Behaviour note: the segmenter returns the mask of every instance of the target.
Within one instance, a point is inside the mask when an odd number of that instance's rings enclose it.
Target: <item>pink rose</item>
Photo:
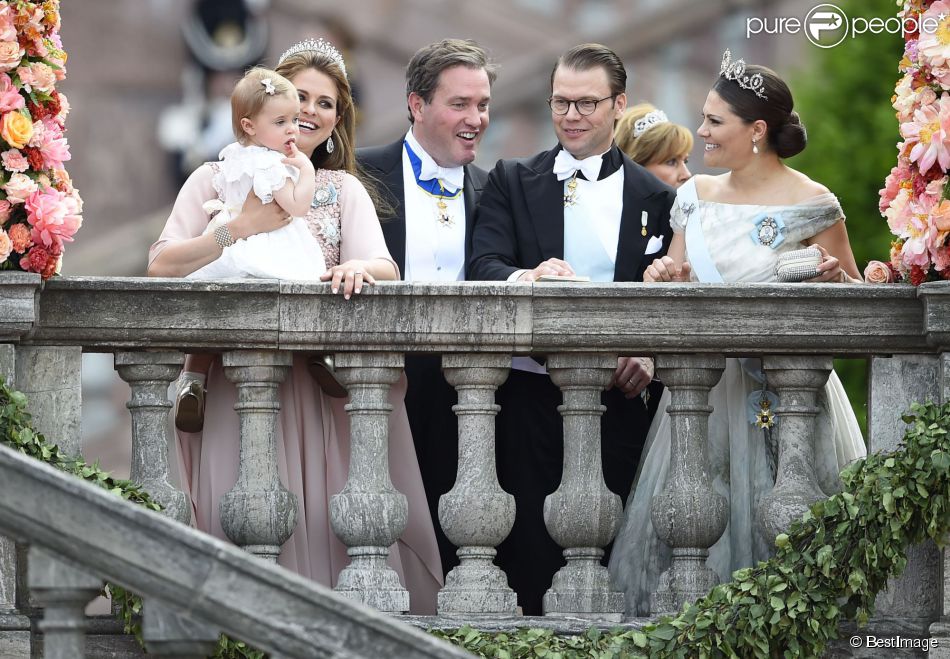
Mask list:
[[[12,242],[9,236],[4,230],[0,229],[0,264],[4,263],[8,258],[12,251]]]
[[[13,85],[9,76],[5,73],[0,75],[0,114],[12,110],[18,110],[24,107],[25,103],[24,99],[17,88]]]
[[[4,225],[9,219],[12,213],[12,205],[6,200],[0,200],[0,226]]]
[[[892,283],[894,280],[894,274],[888,265],[880,261],[872,260],[868,264],[864,271],[864,278],[866,283]]]
[[[16,68],[20,63],[25,53],[24,49],[22,49],[17,41],[4,41],[0,43],[0,71],[5,72]]]
[[[18,149],[11,149],[0,153],[0,161],[5,169],[12,173],[24,172],[29,168],[29,164],[25,156]]]
[[[12,9],[5,3],[0,9],[0,41],[9,42],[15,42],[17,39],[17,34],[14,22],[14,17]]]
[[[15,173],[3,187],[6,193],[8,201],[13,204],[17,204],[25,202],[28,197],[37,190],[37,186],[35,182],[26,175],[22,173]]]

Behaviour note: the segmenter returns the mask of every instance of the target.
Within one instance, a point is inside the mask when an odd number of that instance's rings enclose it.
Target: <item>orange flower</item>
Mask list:
[[[12,242],[13,251],[22,254],[30,247],[31,243],[30,230],[26,224],[18,223],[9,228],[8,233]]]
[[[28,143],[33,133],[33,126],[32,121],[23,114],[17,111],[10,111],[3,114],[0,118],[0,135],[11,147],[21,149]]]

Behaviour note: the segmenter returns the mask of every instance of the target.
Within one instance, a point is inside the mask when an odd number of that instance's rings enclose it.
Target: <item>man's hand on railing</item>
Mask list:
[[[632,399],[639,395],[653,379],[654,371],[654,363],[651,358],[643,357],[619,357],[618,366],[610,386],[617,386],[625,395],[625,399]]]
[[[524,271],[518,276],[517,281],[526,282],[533,282],[545,275],[562,276],[570,277],[576,274],[570,264],[563,260],[555,258],[551,258],[539,264],[535,269]]]
[[[657,282],[687,282],[690,280],[691,266],[688,261],[684,261],[679,267],[670,256],[664,256],[659,259],[655,259],[651,265],[646,268],[644,275],[644,282],[648,283]]]

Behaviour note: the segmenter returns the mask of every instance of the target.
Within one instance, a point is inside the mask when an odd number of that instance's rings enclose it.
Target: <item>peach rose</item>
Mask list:
[[[12,251],[12,242],[9,236],[4,230],[0,229],[0,265],[7,260]]]
[[[0,43],[0,72],[6,72],[16,68],[20,63],[25,53],[24,49],[21,47],[17,41],[4,41]]]
[[[51,67],[44,63],[40,62],[34,62],[29,65],[33,76],[33,81],[32,85],[33,89],[46,93],[50,92],[54,88],[56,81],[56,77]]]
[[[27,145],[33,133],[33,122],[23,114],[17,111],[11,111],[3,114],[0,118],[0,136],[12,147],[18,149],[22,148]]]
[[[16,173],[11,176],[9,181],[2,187],[6,193],[8,201],[12,204],[17,204],[22,203],[34,192],[39,188],[36,184],[28,175],[21,173]]]
[[[893,283],[894,279],[894,274],[890,267],[886,264],[880,261],[872,260],[868,264],[864,271],[864,279],[866,283],[872,283],[876,284],[887,283]]]
[[[950,231],[950,201],[946,200],[942,200],[931,212],[932,217],[935,223],[936,228],[941,232]]]

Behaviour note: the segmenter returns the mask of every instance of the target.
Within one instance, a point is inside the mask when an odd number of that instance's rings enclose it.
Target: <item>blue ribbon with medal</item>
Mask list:
[[[421,158],[413,151],[408,142],[404,142],[405,149],[409,159],[417,186],[430,196],[437,198],[437,220],[441,226],[452,226],[454,222],[448,212],[448,207],[444,200],[456,200],[462,194],[462,187],[452,192],[447,192],[440,179],[421,180],[422,162]]]

